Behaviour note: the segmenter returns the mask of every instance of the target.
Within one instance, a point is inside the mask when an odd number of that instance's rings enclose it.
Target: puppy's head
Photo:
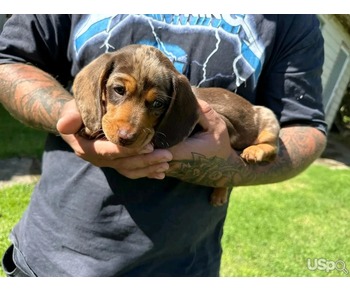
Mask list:
[[[107,139],[118,145],[132,147],[141,147],[152,142],[156,148],[165,148],[170,147],[180,142],[190,134],[198,119],[198,104],[186,77],[177,72],[170,60],[156,48],[143,45],[131,45],[112,53],[107,53],[102,55],[83,68],[76,77],[73,86],[74,97],[82,116],[86,134],[93,137],[102,130]]]

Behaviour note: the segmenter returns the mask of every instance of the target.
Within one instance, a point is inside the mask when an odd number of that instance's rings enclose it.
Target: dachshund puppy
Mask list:
[[[113,143],[126,147],[142,147],[151,142],[155,148],[168,148],[182,141],[190,136],[198,122],[199,116],[199,106],[196,98],[207,101],[222,117],[227,124],[231,145],[233,149],[242,151],[241,156],[247,162],[271,161],[276,155],[278,148],[279,124],[273,112],[263,106],[254,106],[242,97],[222,88],[196,88],[191,86],[187,78],[176,70],[171,61],[159,50],[151,46],[141,45],[129,45],[115,52],[103,54],[82,69],[77,75],[73,84],[73,93],[85,127],[80,131],[83,136],[95,139],[104,136]],[[227,202],[226,188],[216,188],[211,197],[211,203],[217,207]]]

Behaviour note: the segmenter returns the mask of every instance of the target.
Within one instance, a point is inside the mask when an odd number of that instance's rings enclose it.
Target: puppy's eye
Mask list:
[[[113,88],[113,89],[116,93],[120,95],[124,95],[126,91],[125,87],[122,85],[118,85]]]
[[[158,99],[157,98],[154,102],[153,100],[152,106],[153,108],[158,109],[162,108],[164,106],[164,102],[162,100]]]

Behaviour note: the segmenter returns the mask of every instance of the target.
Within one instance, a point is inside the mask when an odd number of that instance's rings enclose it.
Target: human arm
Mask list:
[[[173,155],[173,160],[170,164],[170,168],[167,175],[192,183],[214,187],[224,187],[241,186],[263,184],[279,182],[293,177],[307,168],[314,160],[318,158],[323,151],[326,144],[326,136],[320,131],[314,127],[302,125],[291,125],[287,127],[283,127],[280,132],[280,146],[278,154],[276,158],[273,162],[265,163],[246,163],[239,155],[236,151],[231,149],[229,145],[227,132],[225,130],[225,126],[218,116],[208,105],[202,104],[202,110],[206,113],[201,115],[201,121],[206,127],[206,131],[195,136],[175,146],[170,149]]]
[[[26,125],[34,128],[52,133],[57,134],[56,124],[60,116],[64,104],[73,98],[55,79],[45,72],[33,66],[19,63],[17,64],[4,64],[0,66],[0,85],[2,89],[0,93],[0,100],[4,107],[17,119]]]

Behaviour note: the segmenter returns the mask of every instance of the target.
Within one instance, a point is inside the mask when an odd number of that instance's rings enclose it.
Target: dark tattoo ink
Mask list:
[[[226,160],[215,156],[209,158],[201,154],[197,153],[192,153],[192,159],[188,160],[174,161],[171,162],[171,169],[170,173],[175,174],[180,177],[185,181],[197,184],[211,186],[223,185],[228,186],[232,186],[237,179],[236,176],[239,175],[239,171],[234,166]]]
[[[10,69],[3,69],[0,73],[0,85],[3,91],[0,95],[0,99],[5,107],[12,115],[23,123],[31,127],[56,133],[56,123],[63,105],[73,97],[52,77],[52,76],[29,65],[17,64],[19,65],[11,65]]]
[[[292,126],[281,130],[280,139],[280,147],[279,152],[275,160],[271,162],[255,163],[248,164],[233,150],[230,158],[226,160],[218,157],[210,157],[197,153],[192,153],[192,159],[177,161],[172,161],[167,175],[172,176],[187,182],[214,187],[226,187],[276,183],[291,178],[305,170],[314,160],[318,158],[324,149],[326,140],[324,135],[316,129],[308,126]]]

